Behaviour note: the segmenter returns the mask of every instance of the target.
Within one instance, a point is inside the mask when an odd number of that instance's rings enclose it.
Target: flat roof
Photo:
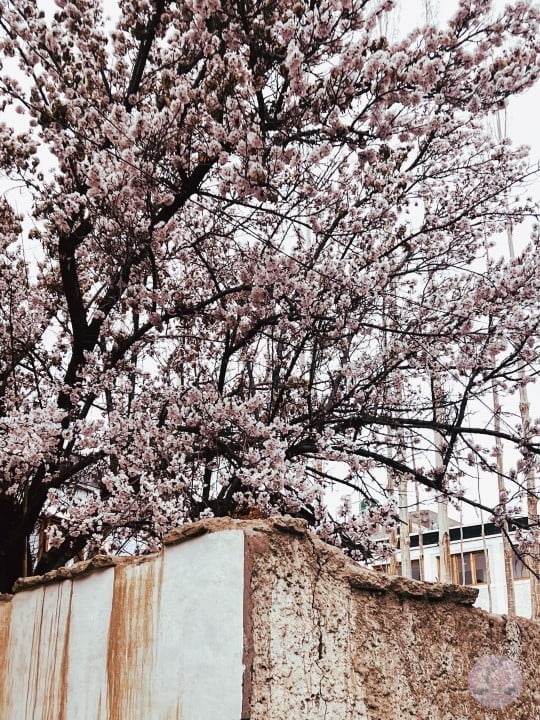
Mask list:
[[[494,523],[477,524],[460,527],[449,527],[450,541],[455,541],[473,539],[482,537],[482,526],[484,531],[485,536],[501,535],[501,528]],[[422,533],[423,545],[437,545],[439,541],[439,532],[436,530]],[[517,527],[528,528],[528,522],[526,517],[520,517],[514,519],[509,528],[512,532]],[[419,547],[419,533],[410,534],[410,548]]]

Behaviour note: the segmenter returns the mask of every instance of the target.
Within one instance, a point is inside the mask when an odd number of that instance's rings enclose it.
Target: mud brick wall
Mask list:
[[[245,534],[251,564],[249,596],[254,619],[249,656],[253,666],[250,704],[252,720],[295,718],[314,720],[479,720],[540,720],[540,624],[531,621],[494,616],[471,606],[476,596],[475,589],[392,578],[359,567],[303,530],[296,522],[289,525],[289,538],[283,533]]]

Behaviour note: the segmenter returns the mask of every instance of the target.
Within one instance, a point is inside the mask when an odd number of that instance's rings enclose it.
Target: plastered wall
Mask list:
[[[476,594],[473,589],[420,583],[385,576],[359,567],[308,533],[302,522],[285,518],[271,521],[207,520],[171,533],[161,554],[149,558],[119,562],[104,558],[47,576],[20,581],[15,594],[0,601],[0,718],[6,720],[348,720],[540,720],[540,626],[532,621],[494,616],[472,607]]]

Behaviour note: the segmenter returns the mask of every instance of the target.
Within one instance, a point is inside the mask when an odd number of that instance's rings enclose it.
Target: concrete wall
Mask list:
[[[360,567],[309,534],[301,522],[283,518],[272,521],[209,520],[172,532],[161,555],[119,563],[103,558],[46,576],[19,582],[16,594],[0,603],[0,718],[6,720],[372,720],[540,720],[540,624],[522,619],[512,621],[471,607],[477,594],[472,589],[391,578]]]
[[[491,720],[540,720],[540,624],[522,618],[511,620],[472,607],[476,594],[476,589],[392,578],[360,568],[298,527],[288,540],[276,533],[257,540],[256,552],[252,552],[251,600],[258,613],[253,635],[254,678],[251,702],[251,720],[280,720],[291,717],[313,720]]]
[[[243,608],[243,534],[239,531],[207,535],[184,545],[170,545],[157,557],[104,567],[109,561],[96,561],[97,568],[83,564],[70,571],[44,578],[36,583],[25,581],[11,601],[0,603],[1,625],[9,640],[0,646],[0,666],[4,674],[0,690],[1,720],[217,720],[239,720],[242,702]]]

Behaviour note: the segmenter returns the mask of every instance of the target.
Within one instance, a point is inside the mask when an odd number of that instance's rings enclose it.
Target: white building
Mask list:
[[[454,521],[450,521],[451,554],[453,582],[478,587],[479,593],[475,605],[495,614],[506,614],[508,609],[504,562],[503,542],[500,528],[492,523],[465,526],[461,527]],[[412,577],[419,580],[436,581],[440,579],[440,554],[438,530],[434,521],[436,514],[429,512],[428,522],[423,517],[425,527],[421,531],[410,535],[412,570]],[[521,560],[514,554],[513,561],[514,590],[515,596],[516,614],[531,618],[531,605],[529,572]],[[388,571],[388,565],[380,568]],[[398,573],[400,572],[398,551]]]

